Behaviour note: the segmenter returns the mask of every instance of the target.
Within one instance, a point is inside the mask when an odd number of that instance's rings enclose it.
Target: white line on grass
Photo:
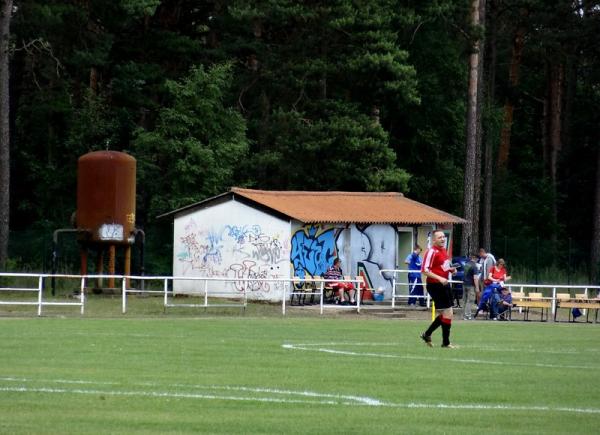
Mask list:
[[[82,380],[75,380],[53,379],[54,380],[42,379],[36,380],[24,378],[6,377],[0,377],[0,381],[13,382],[50,382],[54,383],[75,384],[103,385],[119,385],[115,382],[88,381]]]
[[[336,399],[336,403],[341,402],[348,403],[352,402],[361,403],[367,405],[378,405],[384,403],[370,397],[311,392],[312,391],[300,391],[286,390],[262,387],[229,386],[207,385],[182,384],[180,383],[164,385],[152,382],[144,382],[142,383],[131,383],[127,385],[138,387],[154,387],[159,388],[164,387],[194,389],[205,390],[209,391],[214,390],[237,391],[256,393],[266,393],[280,395],[288,395],[323,398]],[[10,377],[0,377],[0,381],[10,382],[14,383],[18,382],[23,383],[46,383],[69,384],[108,385],[123,385],[116,382],[89,381],[81,380],[45,379],[34,379]]]
[[[353,351],[332,349],[328,347],[321,346],[356,346],[361,344],[345,343],[330,343],[322,344],[318,343],[312,344],[288,344],[281,345],[285,349],[309,351],[351,356],[380,358],[401,359],[421,360],[432,361],[444,361],[466,363],[477,363],[495,365],[524,366],[529,367],[556,368],[597,369],[595,366],[572,365],[533,363],[505,362],[501,361],[487,360],[468,358],[444,358],[429,356],[407,355],[366,352],[359,352]],[[451,351],[443,350],[446,353]]]
[[[536,349],[532,347],[524,347],[520,348],[512,347],[495,347],[488,345],[483,345],[473,344],[471,345],[459,346],[463,349],[477,349],[492,352],[507,352],[530,353],[541,354],[539,353],[556,354],[576,354],[592,352],[600,352],[600,349],[585,349],[583,352],[575,349]],[[396,342],[398,343],[390,342],[339,342],[322,342],[320,343],[296,343],[295,346],[338,346],[342,345],[355,346],[390,347],[408,346],[406,343]]]
[[[554,412],[560,412],[594,414],[600,414],[600,409],[592,408],[558,407],[544,406],[519,406],[492,404],[485,405],[475,404],[429,403],[398,403],[384,402],[374,399],[369,401],[323,400],[311,400],[289,399],[274,397],[254,397],[230,396],[211,394],[187,393],[163,391],[131,391],[52,388],[38,387],[32,388],[20,386],[18,387],[0,387],[0,392],[56,394],[75,394],[84,395],[146,397],[157,398],[193,399],[214,400],[245,401],[293,404],[330,405],[347,405],[415,409],[449,409],[472,410],[496,410]],[[309,392],[295,392],[302,395],[310,394],[316,398],[322,397],[326,398],[334,395]],[[291,391],[287,393],[295,393]]]

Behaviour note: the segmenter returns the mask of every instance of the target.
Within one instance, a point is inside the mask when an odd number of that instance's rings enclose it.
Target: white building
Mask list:
[[[431,229],[440,228],[447,231],[450,251],[452,244],[452,225],[464,223],[463,219],[406,198],[401,193],[278,191],[269,191],[232,188],[229,192],[173,211],[159,217],[174,216],[173,276],[240,278],[224,285],[236,288],[243,285],[243,278],[289,278],[308,274],[320,277],[332,263],[335,257],[340,257],[344,273],[352,276],[363,275],[370,288],[383,288],[387,299],[391,296],[393,276],[380,270],[391,269],[405,269],[404,260],[416,243],[426,249]],[[270,282],[251,285],[250,299],[276,301],[281,299],[283,283]],[[174,291],[184,293],[192,289],[195,284],[191,281],[175,281]],[[211,290],[216,291],[216,282]]]

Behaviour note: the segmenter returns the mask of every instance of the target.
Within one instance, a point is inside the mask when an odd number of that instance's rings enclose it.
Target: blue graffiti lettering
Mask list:
[[[304,277],[306,273],[315,276],[319,276],[325,273],[328,267],[332,264],[336,254],[335,232],[333,228],[323,231],[319,233],[319,227],[310,225],[310,227],[305,227],[297,231],[293,236],[291,240],[291,251],[290,256],[294,271],[295,276]]]

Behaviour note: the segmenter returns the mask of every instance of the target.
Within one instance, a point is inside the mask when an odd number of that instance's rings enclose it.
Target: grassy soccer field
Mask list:
[[[428,323],[424,320],[383,320],[350,315],[333,318],[261,316],[235,312],[225,315],[203,314],[197,317],[170,315],[104,318],[77,317],[59,318],[1,318],[0,389],[0,433],[238,433],[309,434],[456,433],[597,433],[600,429],[600,326],[527,322],[455,322],[452,336],[461,349],[426,348],[417,335]],[[433,337],[439,342],[441,331]]]

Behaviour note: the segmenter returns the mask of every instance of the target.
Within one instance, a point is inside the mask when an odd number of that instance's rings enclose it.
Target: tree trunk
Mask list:
[[[489,252],[491,251],[491,227],[493,183],[493,158],[494,144],[496,140],[496,131],[488,127],[485,139],[485,146],[483,160],[483,197],[481,235],[481,246]],[[489,55],[487,81],[486,104],[486,110],[491,114],[495,106],[495,78],[497,59],[496,45],[497,25],[497,5],[495,0],[490,1],[488,25],[488,49]]]
[[[552,194],[551,217],[554,230],[551,237],[553,244],[553,248],[556,249],[557,236],[558,214],[557,195],[558,197],[558,163],[560,154],[562,147],[562,130],[564,71],[564,64],[554,64],[549,66],[548,70],[547,93],[545,108],[546,116],[544,121],[545,127],[544,159],[551,182]]]
[[[478,242],[473,239],[473,224],[475,220],[475,196],[476,168],[478,128],[477,127],[479,103],[478,105],[480,54],[482,43],[481,39],[476,39],[473,43],[471,54],[469,58],[469,76],[467,110],[466,143],[464,178],[464,187],[463,202],[464,218],[468,221],[463,227],[461,245],[461,251],[462,255],[466,255],[473,250],[474,244]],[[473,27],[477,27],[481,25],[480,14],[480,7],[484,4],[485,0],[472,0],[471,9],[471,23]]]
[[[564,74],[564,64],[550,66],[548,72],[547,110],[548,110],[546,121],[547,141],[545,145],[545,150],[544,157],[548,172],[554,188],[556,186],[557,178],[558,160],[560,152],[562,148],[562,116],[563,96]]]
[[[593,220],[593,235],[591,243],[591,250],[590,267],[592,284],[598,283],[600,279],[600,142],[597,146],[596,171],[595,188],[595,196]]]
[[[514,110],[516,89],[519,83],[520,73],[519,75],[525,41],[525,36],[526,30],[524,24],[520,24],[517,28],[513,41],[513,46],[510,66],[509,71],[509,94],[505,101],[504,110],[504,116],[503,125],[501,131],[497,162],[498,172],[502,172],[507,168],[511,144],[511,134]],[[525,10],[521,10],[521,17],[527,18],[528,12]]]
[[[5,270],[8,254],[9,228],[10,204],[10,163],[9,100],[9,48],[10,24],[12,9],[12,0],[0,0],[0,270]]]
[[[473,252],[478,247],[480,238],[481,190],[482,149],[484,133],[482,125],[483,123],[483,118],[485,98],[484,76],[485,42],[481,41],[479,45],[478,72],[477,124],[475,169],[474,184],[474,203],[472,233],[472,241],[469,252]],[[479,15],[479,22],[484,27],[486,23],[486,1],[480,2]]]

